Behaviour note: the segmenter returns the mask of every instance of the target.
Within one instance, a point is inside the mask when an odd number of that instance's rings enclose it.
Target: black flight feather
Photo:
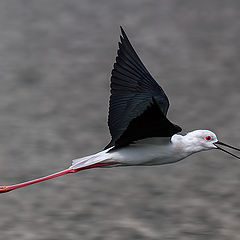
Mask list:
[[[169,137],[182,130],[179,126],[172,124],[166,117],[169,106],[169,102],[167,97],[163,90],[153,78],[145,67],[132,46],[125,32],[121,27],[122,36],[120,38],[119,48],[117,52],[116,62],[112,71],[111,82],[111,92],[109,108],[108,124],[112,138],[111,142],[107,145],[105,149],[115,145],[115,148],[119,148],[141,139],[152,137]]]

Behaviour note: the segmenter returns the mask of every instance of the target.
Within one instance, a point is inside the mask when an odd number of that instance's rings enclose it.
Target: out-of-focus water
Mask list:
[[[159,1],[155,0],[145,1],[96,1],[82,0],[0,1],[0,185],[12,184],[48,174],[68,167],[72,159],[99,151],[107,144],[110,139],[106,123],[107,119],[109,91],[109,77],[116,53],[120,24],[124,27],[141,58],[152,74],[168,94],[171,102],[169,117],[172,121],[182,126],[185,132],[195,129],[210,129],[216,132],[220,140],[240,146],[240,94],[240,40],[240,1]],[[190,240],[195,239],[238,240],[240,235],[240,162],[221,152],[213,151],[194,155],[183,161],[176,164],[156,167],[137,167],[91,170],[38,184],[0,196],[0,229],[1,239],[47,240],[60,239],[109,240],[132,239],[167,239]]]

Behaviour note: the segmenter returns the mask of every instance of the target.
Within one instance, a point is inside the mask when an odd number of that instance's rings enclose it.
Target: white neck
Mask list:
[[[189,155],[195,153],[202,151],[208,150],[205,148],[200,144],[199,143],[198,139],[194,137],[190,134],[187,134],[183,136],[181,135],[176,134],[172,136],[171,141],[173,144],[174,148],[178,149],[185,153]]]

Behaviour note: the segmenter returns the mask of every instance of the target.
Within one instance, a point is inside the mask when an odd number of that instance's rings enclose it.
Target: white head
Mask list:
[[[218,142],[217,136],[212,132],[208,130],[196,130],[188,133],[184,137],[184,141],[188,150],[193,151],[191,152],[205,151],[203,150],[215,149],[218,147],[213,144]]]
[[[218,140],[216,135],[212,132],[208,130],[197,130],[190,132],[183,136],[183,143],[185,151],[192,153],[213,149],[218,149],[227,153],[235,157],[240,159],[239,157],[233,154],[218,146],[219,145],[220,145],[231,148],[232,149],[240,151],[240,149],[226,144],[219,141]]]

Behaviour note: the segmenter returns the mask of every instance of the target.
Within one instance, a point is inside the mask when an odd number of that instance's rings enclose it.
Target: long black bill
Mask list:
[[[226,144],[219,141],[213,144],[218,148],[216,149],[218,149],[236,158],[240,159],[240,157],[236,156],[237,155],[230,153],[232,152],[229,152],[226,150],[218,146],[219,145],[221,145],[235,150],[240,151],[240,149]]]

